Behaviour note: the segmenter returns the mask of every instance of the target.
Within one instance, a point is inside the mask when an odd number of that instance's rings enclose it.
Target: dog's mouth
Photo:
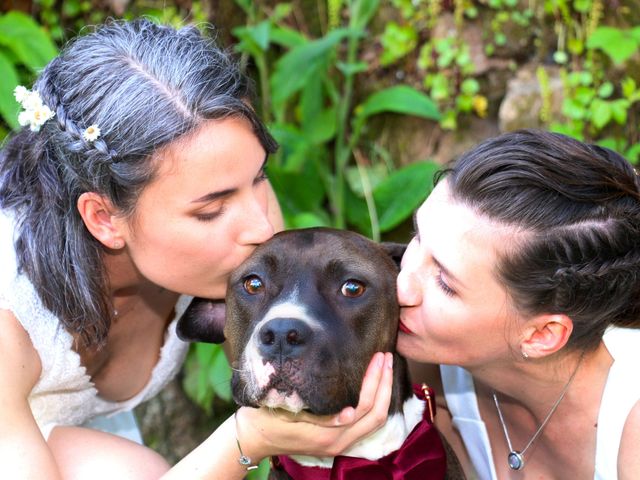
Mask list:
[[[298,386],[293,383],[290,376],[289,377],[281,368],[279,372],[272,374],[269,382],[262,390],[262,392],[257,401],[258,405],[270,408],[279,408],[291,411],[295,413],[299,412],[307,408],[307,404],[300,394]]]

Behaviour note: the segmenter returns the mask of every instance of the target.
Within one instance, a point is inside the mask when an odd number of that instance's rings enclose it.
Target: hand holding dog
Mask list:
[[[390,402],[393,376],[392,354],[377,352],[371,360],[364,378],[357,408],[346,407],[339,414],[328,416],[317,416],[304,412],[296,414],[282,410],[260,409],[244,407],[237,412],[238,435],[243,449],[248,456],[256,459],[278,454],[301,454],[319,456],[336,456],[363,437],[379,428],[385,423]]]
[[[320,417],[303,412],[296,414],[274,409],[242,407],[238,410],[236,416],[228,418],[210,437],[163,476],[163,480],[189,478],[193,480],[225,480],[242,479],[247,475],[246,467],[239,464],[238,459],[240,455],[236,441],[237,436],[244,455],[251,458],[254,464],[267,457],[279,454],[306,454],[320,456],[335,456],[368,434],[378,429],[385,423],[390,402],[393,379],[393,356],[389,353],[378,352],[373,357],[367,369],[360,392],[359,402],[356,408],[348,407],[336,415]],[[203,463],[215,466],[215,470],[202,470]]]

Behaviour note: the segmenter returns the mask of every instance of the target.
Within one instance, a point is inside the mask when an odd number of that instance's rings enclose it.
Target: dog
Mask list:
[[[311,412],[320,415],[336,414],[346,406],[357,406],[363,375],[374,352],[394,352],[393,386],[388,420],[384,426],[356,444],[338,458],[322,458],[302,456],[272,458],[271,478],[308,478],[326,478],[337,463],[349,470],[348,460],[355,457],[377,462],[365,466],[364,478],[401,478],[396,476],[375,476],[368,468],[390,471],[406,467],[392,465],[408,436],[425,422],[427,434],[413,447],[428,452],[430,457],[417,472],[402,474],[402,478],[443,478],[446,467],[446,457],[440,438],[431,425],[435,403],[413,395],[405,360],[395,352],[399,312],[395,284],[404,245],[376,243],[354,232],[325,228],[282,231],[261,246],[230,276],[225,303],[195,298],[177,325],[179,337],[189,340],[216,342],[228,339],[233,370],[231,385],[233,397],[238,405]],[[348,478],[360,478],[353,472]]]

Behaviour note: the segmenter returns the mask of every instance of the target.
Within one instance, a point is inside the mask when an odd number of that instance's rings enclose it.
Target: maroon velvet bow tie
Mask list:
[[[442,442],[436,430],[433,426],[433,415],[435,404],[433,392],[430,388],[423,384],[422,386],[414,386],[414,391],[418,397],[427,401],[422,421],[417,424],[399,449],[377,460],[370,460],[347,456],[336,456],[331,469],[318,467],[305,467],[286,456],[280,456],[273,459],[274,468],[285,470],[294,480],[440,480],[444,478],[446,467],[446,456]]]

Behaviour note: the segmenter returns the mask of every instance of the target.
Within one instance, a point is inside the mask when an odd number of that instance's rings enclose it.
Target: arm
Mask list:
[[[237,412],[237,423],[232,416],[206,440],[165,475],[162,480],[179,479],[242,479],[246,474],[246,468],[238,463],[239,453],[235,438],[240,438],[243,453],[251,458],[255,464],[265,457],[278,454],[305,454],[319,456],[335,456],[363,437],[383,425],[386,419],[390,401],[392,380],[392,358],[390,354],[383,355],[379,353],[374,356],[367,371],[360,394],[360,402],[356,408],[347,408],[337,415],[324,418],[302,413],[296,415],[262,408],[257,409],[244,407]]]
[[[40,361],[28,335],[11,312],[7,310],[0,310],[0,350],[2,357],[0,364],[0,433],[0,478],[40,479],[45,478],[55,480],[61,478],[53,456],[46,443],[31,413],[27,398],[40,375]]]
[[[640,450],[640,400],[633,408],[626,421],[622,436],[618,458],[618,478],[621,480],[628,480],[640,478],[640,455],[637,454]]]

